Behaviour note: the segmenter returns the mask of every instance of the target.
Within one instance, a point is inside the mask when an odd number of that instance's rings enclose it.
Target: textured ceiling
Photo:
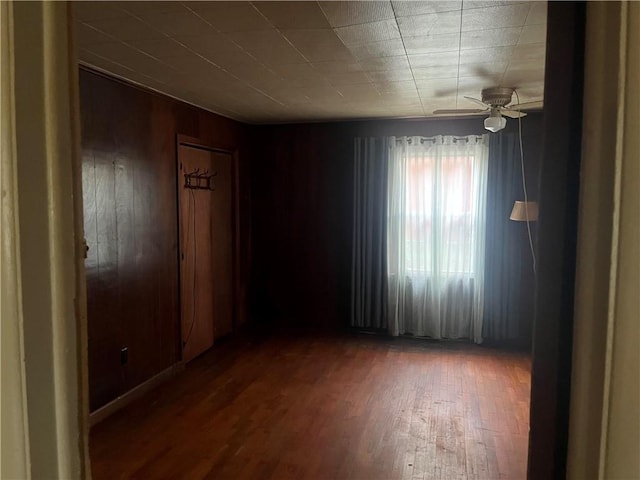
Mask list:
[[[320,120],[430,116],[435,109],[476,108],[463,95],[479,97],[481,88],[500,85],[519,88],[521,102],[542,100],[546,28],[546,2],[451,0],[443,1],[329,2],[302,1],[272,2],[75,2],[78,48],[81,62],[229,117],[253,123]]]

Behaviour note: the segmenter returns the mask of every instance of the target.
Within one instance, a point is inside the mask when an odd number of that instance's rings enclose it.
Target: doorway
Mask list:
[[[182,360],[188,362],[212,347],[216,339],[231,332],[233,328],[233,223],[233,153],[186,140],[178,140],[178,170],[180,253],[180,314]]]

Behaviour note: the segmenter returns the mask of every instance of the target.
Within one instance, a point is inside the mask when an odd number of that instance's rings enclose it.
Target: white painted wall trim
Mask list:
[[[1,351],[0,421],[1,427],[0,445],[1,449],[0,464],[0,478],[30,478],[30,467],[28,421],[28,414],[26,402],[26,374],[25,370],[21,283],[20,254],[18,219],[18,204],[17,159],[15,145],[15,120],[13,70],[13,5],[9,2],[0,2],[0,45],[1,74],[0,79],[1,99],[0,131],[1,163],[0,171],[1,191],[1,211],[2,231],[0,256],[1,268]]]
[[[636,2],[588,2],[587,7],[583,135],[577,256],[573,359],[567,475],[569,479],[640,478],[640,371],[638,313],[640,309],[640,259],[638,255],[640,212],[639,188],[640,182],[638,140],[640,135],[638,88],[640,81],[637,52],[640,8]]]
[[[640,4],[636,2],[622,2],[621,7],[620,35],[621,40],[619,91],[620,92],[616,160],[615,208],[612,259],[609,326],[605,397],[603,447],[601,453],[601,478],[612,479],[640,478],[640,347],[640,246],[640,56],[637,49],[640,44]]]
[[[81,191],[79,187],[77,65],[71,34],[70,5],[65,2],[14,2],[8,9],[3,3],[2,14],[7,13],[12,29],[5,32],[3,15],[3,40],[7,34],[14,63],[9,76],[13,86],[9,100],[13,104],[14,120],[11,142],[13,154],[10,158],[15,180],[13,186],[16,200],[13,204],[14,221],[8,230],[15,240],[15,272],[7,286],[3,285],[3,335],[5,323],[4,296],[10,286],[22,295],[18,303],[21,313],[11,318],[23,332],[21,357],[26,397],[19,399],[26,423],[23,459],[28,471],[12,478],[46,478],[75,479],[88,477],[85,353],[86,332],[81,215]],[[13,397],[4,387],[5,351],[3,347],[2,399]],[[5,453],[4,420],[3,415],[3,462]],[[3,221],[3,261],[6,225]],[[3,220],[5,202],[3,174]],[[3,173],[5,165],[5,154],[3,141]],[[1,115],[5,118],[4,101]]]

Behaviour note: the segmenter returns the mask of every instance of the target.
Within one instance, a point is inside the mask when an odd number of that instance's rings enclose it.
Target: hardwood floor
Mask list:
[[[530,379],[530,360],[527,355],[460,343],[446,343],[365,336],[297,336],[293,335],[223,344],[188,365],[184,373],[94,427],[91,433],[92,474],[95,480],[124,478],[153,479],[516,479],[526,478]]]

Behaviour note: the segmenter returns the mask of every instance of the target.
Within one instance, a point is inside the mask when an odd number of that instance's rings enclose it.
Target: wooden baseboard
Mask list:
[[[180,361],[137,386],[98,409],[90,413],[89,418],[89,425],[92,427],[140,397],[184,370],[185,366],[184,362]]]

